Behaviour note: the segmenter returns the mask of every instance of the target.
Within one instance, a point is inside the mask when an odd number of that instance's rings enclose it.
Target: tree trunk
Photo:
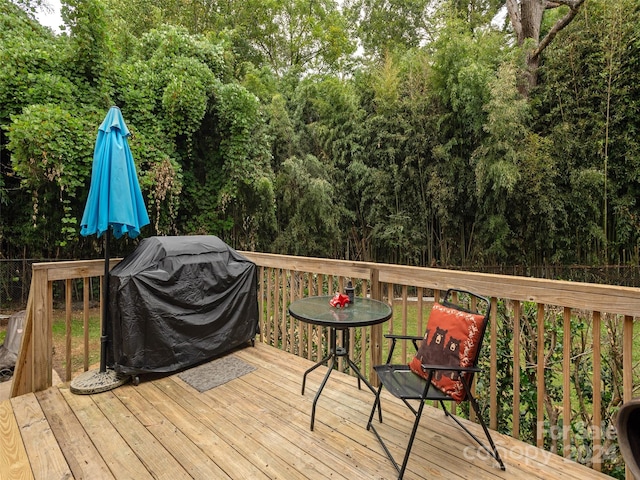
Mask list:
[[[532,41],[531,49],[527,52],[525,69],[522,81],[519,86],[520,93],[526,96],[537,83],[537,72],[539,65],[539,57],[543,50],[548,46],[558,33],[573,20],[584,0],[507,0],[506,5],[509,17],[516,34],[518,46],[524,46],[528,39]],[[565,6],[569,7],[569,11],[563,18],[559,19],[542,40],[540,38],[540,33],[544,10]]]
[[[521,32],[521,36],[518,40],[518,45],[522,46],[526,39],[532,39],[536,48],[539,44],[541,24],[543,15],[545,8],[546,0],[526,0],[521,3],[521,19],[522,25]],[[532,54],[535,52],[527,51],[525,76],[523,84],[524,90],[520,92],[526,94],[537,84],[537,72],[539,64],[539,56]]]

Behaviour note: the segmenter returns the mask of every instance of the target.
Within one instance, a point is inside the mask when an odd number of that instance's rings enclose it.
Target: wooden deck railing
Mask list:
[[[450,287],[463,288],[490,297],[493,305],[489,336],[483,348],[488,373],[477,381],[478,394],[486,408],[491,427],[586,464],[597,470],[617,455],[610,454],[615,442],[612,427],[619,404],[632,398],[639,383],[634,368],[634,321],[640,314],[640,289],[406,266],[241,252],[259,266],[260,341],[312,360],[321,358],[327,347],[326,333],[321,328],[301,323],[289,317],[287,307],[290,302],[303,296],[332,293],[343,290],[347,280],[355,282],[357,295],[368,296],[388,302],[394,307],[394,320],[381,326],[368,327],[351,332],[351,356],[359,362],[360,369],[373,377],[372,366],[381,362],[387,345],[382,334],[392,331],[421,335],[433,300]],[[66,324],[70,326],[72,280],[82,282],[84,323],[88,321],[88,279],[103,275],[103,260],[35,264],[27,314],[27,325],[15,374],[12,396],[48,388],[52,382],[52,342],[53,290],[55,282],[61,282],[65,295]],[[71,379],[68,337],[65,378]],[[412,351],[403,348],[399,361],[408,361]],[[88,340],[85,340],[84,369],[88,368]],[[605,465],[607,471],[617,466]]]

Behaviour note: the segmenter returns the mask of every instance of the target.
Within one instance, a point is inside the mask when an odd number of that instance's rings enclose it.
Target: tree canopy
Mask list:
[[[96,131],[110,105],[119,105],[132,134],[130,142],[151,221],[141,235],[215,234],[237,248],[285,253],[413,264],[477,267],[494,264],[589,263],[638,263],[640,218],[638,125],[640,44],[638,33],[640,10],[632,0],[576,2],[559,2],[539,15],[536,39],[521,32],[523,16],[531,2],[433,0],[265,1],[99,0],[63,0],[64,31],[55,33],[35,22],[32,12],[39,2],[0,0],[0,253],[5,257],[74,258],[96,256],[97,239],[79,237],[79,222],[87,196]],[[128,239],[115,247],[125,252],[136,244]]]

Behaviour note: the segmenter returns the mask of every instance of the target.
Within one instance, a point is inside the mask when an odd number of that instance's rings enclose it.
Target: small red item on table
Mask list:
[[[334,307],[341,308],[345,307],[346,305],[350,303],[349,298],[346,294],[337,293],[330,299],[329,304]]]

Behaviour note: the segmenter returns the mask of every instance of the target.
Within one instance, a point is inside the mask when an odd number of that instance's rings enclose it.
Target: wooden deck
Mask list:
[[[309,430],[311,403],[326,369],[321,367],[308,376],[306,396],[300,394],[302,373],[313,363],[262,344],[230,353],[257,367],[255,371],[203,393],[192,388],[176,375],[142,379],[140,386],[126,385],[111,391],[94,395],[73,395],[65,384],[34,394],[29,394],[0,402],[0,479],[177,479],[393,479],[396,473],[372,433],[365,428],[373,396],[368,390],[358,390],[356,379],[334,371],[318,403],[314,432]],[[473,442],[438,409],[428,407],[424,415],[405,479],[435,478],[488,479],[605,479],[609,477],[508,437],[494,434],[506,466],[506,472],[500,471],[495,462],[477,450]],[[385,421],[379,432],[394,445],[393,449],[399,456],[409,432],[411,415],[397,400],[383,397]]]

